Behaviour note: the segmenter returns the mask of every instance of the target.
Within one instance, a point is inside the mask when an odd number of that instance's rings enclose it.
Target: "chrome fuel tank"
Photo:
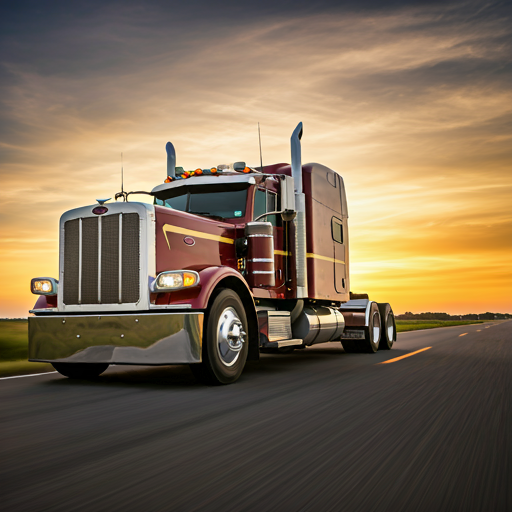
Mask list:
[[[344,317],[338,310],[328,307],[321,306],[315,307],[310,306],[305,308],[299,317],[292,326],[293,337],[302,339],[304,345],[311,345],[325,342],[338,340],[341,336],[343,332],[345,324]]]

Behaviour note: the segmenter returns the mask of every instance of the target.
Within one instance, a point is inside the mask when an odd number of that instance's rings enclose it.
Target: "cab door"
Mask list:
[[[270,215],[261,219],[261,221],[266,221],[271,223],[273,228],[275,259],[274,263],[275,269],[275,287],[279,288],[284,285],[285,277],[284,273],[285,263],[284,258],[286,257],[283,245],[284,237],[281,215]],[[277,183],[270,183],[270,188],[256,188],[254,200],[254,209],[253,218],[255,219],[264,213],[279,211],[280,207],[279,200],[279,191]]]

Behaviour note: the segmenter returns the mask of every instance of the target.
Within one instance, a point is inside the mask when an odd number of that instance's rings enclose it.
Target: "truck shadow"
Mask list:
[[[56,374],[56,378],[46,382],[42,385],[56,387],[133,387],[162,390],[167,389],[195,389],[207,387],[195,379],[187,365],[153,366],[129,366],[119,365],[110,367],[106,372],[95,379],[90,380],[61,378]],[[297,373],[297,379],[305,370],[307,373],[327,371],[334,365],[351,366],[355,360],[367,360],[367,355],[361,354],[346,354],[341,346],[334,344],[308,348],[304,350],[296,350],[290,354],[270,353],[261,354],[259,361],[248,361],[239,382],[240,384],[251,382],[257,384],[260,379],[266,379],[269,375]]]

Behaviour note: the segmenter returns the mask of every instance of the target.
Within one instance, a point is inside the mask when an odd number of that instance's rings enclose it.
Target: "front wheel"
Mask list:
[[[202,363],[190,365],[191,370],[198,380],[207,384],[216,385],[233,383],[238,379],[244,368],[248,351],[248,324],[244,307],[238,295],[230,289],[223,289],[216,296],[207,315],[206,326],[203,336]]]
[[[108,368],[109,364],[105,363],[52,363],[52,365],[61,375],[74,379],[92,379],[97,377]]]

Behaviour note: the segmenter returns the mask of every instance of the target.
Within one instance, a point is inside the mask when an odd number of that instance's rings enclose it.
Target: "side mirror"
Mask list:
[[[282,220],[285,222],[289,222],[294,220],[296,216],[296,211],[287,209],[288,210],[284,210],[281,214]]]

